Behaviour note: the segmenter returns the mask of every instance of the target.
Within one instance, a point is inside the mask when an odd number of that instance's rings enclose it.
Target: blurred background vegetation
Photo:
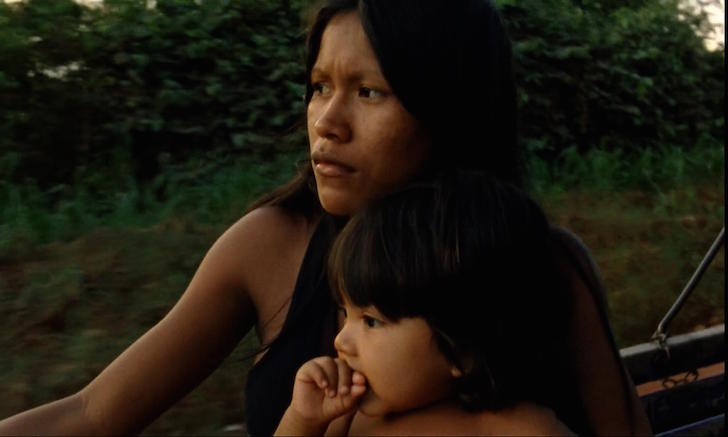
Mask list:
[[[306,140],[301,128],[304,86],[303,45],[307,0],[106,0],[91,7],[68,0],[29,0],[0,5],[0,337],[1,417],[77,391],[114,357],[163,316],[177,300],[209,245],[237,218],[252,199],[292,176],[295,163],[306,157]],[[607,284],[613,328],[620,347],[646,341],[692,273],[724,222],[724,45],[708,50],[703,39],[711,30],[706,14],[673,0],[498,0],[513,40],[521,115],[521,141],[528,152],[531,189],[555,222],[576,231],[591,248]],[[154,434],[244,434],[243,386],[255,340],[248,337],[215,374],[145,431]],[[724,321],[724,256],[722,251],[673,326],[674,332],[687,332]]]

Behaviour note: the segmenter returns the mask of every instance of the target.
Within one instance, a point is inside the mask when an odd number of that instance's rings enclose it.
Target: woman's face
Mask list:
[[[334,16],[323,32],[319,52],[310,77],[314,92],[307,109],[307,122],[311,156],[320,202],[326,211],[335,215],[350,215],[368,201],[382,196],[400,187],[421,170],[429,157],[430,143],[422,128],[412,115],[406,111],[387,83],[361,24],[358,13],[354,11]]]

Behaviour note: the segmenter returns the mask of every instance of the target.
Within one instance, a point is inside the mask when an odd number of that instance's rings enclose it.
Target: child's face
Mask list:
[[[361,372],[366,377],[368,388],[359,405],[359,411],[370,416],[376,416],[406,411],[427,405],[447,397],[451,394],[454,368],[439,351],[431,329],[423,318],[404,318],[396,322],[389,321],[374,307],[356,307],[345,299],[342,308],[346,315],[342,328],[334,342],[339,357],[344,360],[354,370]]]

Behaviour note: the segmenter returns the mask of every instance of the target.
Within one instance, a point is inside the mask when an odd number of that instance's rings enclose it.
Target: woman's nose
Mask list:
[[[349,119],[348,103],[343,95],[334,95],[321,105],[313,116],[316,117],[313,126],[317,135],[328,140],[340,143],[344,143],[349,141],[351,137],[351,127]]]

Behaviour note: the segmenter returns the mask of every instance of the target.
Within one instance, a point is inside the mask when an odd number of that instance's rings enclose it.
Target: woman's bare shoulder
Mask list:
[[[276,278],[280,278],[284,282],[290,282],[291,277],[295,277],[311,236],[315,223],[303,216],[292,213],[280,207],[261,207],[248,213],[227,229],[209,250],[215,253],[214,258],[228,260],[225,264],[230,263],[228,272],[236,276],[235,280],[248,290],[254,301],[257,294],[265,294],[270,289],[279,290]]]
[[[302,237],[313,223],[303,216],[289,211],[283,208],[274,206],[264,206],[256,209],[246,214],[226,230],[221,236],[219,240],[237,246],[250,247],[251,244],[260,244],[266,246]]]
[[[227,229],[214,244],[207,256],[215,265],[211,276],[218,279],[223,278],[236,289],[244,291],[244,297],[252,303],[261,341],[269,341],[277,335],[284,321],[299,271],[309,242],[317,221],[279,207],[266,206],[251,211]]]

